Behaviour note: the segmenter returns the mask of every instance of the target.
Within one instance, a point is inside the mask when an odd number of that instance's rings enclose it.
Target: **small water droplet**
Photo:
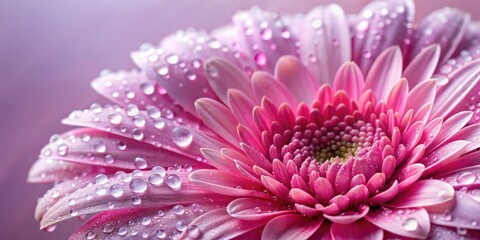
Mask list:
[[[266,55],[262,52],[261,51],[259,52],[254,55],[254,60],[257,65],[261,66],[265,66],[267,62],[267,60]]]
[[[187,227],[187,224],[182,220],[178,220],[180,221],[177,221],[176,225],[176,229],[181,232],[185,231]]]
[[[171,54],[167,56],[166,59],[167,63],[171,64],[173,65],[178,63],[179,62],[179,58],[178,55],[174,54]]]
[[[161,175],[157,174],[151,174],[148,178],[148,182],[153,185],[158,186],[160,186],[163,182],[163,177]]]
[[[218,70],[215,66],[209,65],[207,63],[207,67],[206,71],[208,76],[212,78],[217,78],[219,74]]]
[[[147,82],[143,83],[142,83],[140,87],[141,87],[142,92],[146,95],[152,95],[155,91],[155,85],[151,83]]]
[[[147,184],[145,180],[141,178],[133,178],[130,183],[129,185],[131,190],[136,193],[142,193],[146,191],[147,189]]]
[[[90,240],[95,238],[96,237],[96,233],[92,231],[89,231],[86,235],[86,239],[89,239]]]
[[[100,153],[104,153],[106,150],[106,146],[103,142],[99,140],[100,141],[95,141],[93,145],[94,148],[96,152]]]
[[[109,189],[109,191],[110,195],[111,195],[116,198],[120,197],[121,196],[122,196],[124,191],[122,186],[118,184],[113,184]]]
[[[269,28],[265,28],[260,31],[260,35],[261,39],[265,40],[269,40],[271,39],[273,34],[271,29]]]
[[[146,160],[144,158],[140,157],[136,157],[134,161],[134,164],[137,169],[143,169],[147,168],[148,165]]]
[[[126,106],[126,112],[128,116],[132,117],[138,114],[139,110],[138,106],[134,104],[130,104]]]
[[[60,144],[57,148],[57,153],[61,156],[65,156],[67,154],[68,150],[68,148],[66,144]]]
[[[99,185],[106,184],[108,181],[108,177],[104,174],[98,174],[97,176],[96,174],[95,180],[95,184]]]
[[[161,229],[157,231],[156,236],[157,237],[161,239],[165,239],[167,237],[167,233],[163,230]]]
[[[141,203],[141,198],[138,196],[132,196],[131,199],[132,204],[136,206],[140,205]]]
[[[103,232],[106,233],[110,233],[114,230],[115,226],[114,225],[110,223],[106,223],[103,227]]]
[[[138,115],[133,118],[133,123],[136,127],[141,128],[143,128],[144,127],[146,122],[144,117]]]
[[[161,176],[162,177],[164,177],[166,173],[165,169],[163,167],[159,166],[156,166],[152,168],[151,171],[152,174],[157,174]]]
[[[144,134],[143,133],[140,129],[136,128],[132,130],[132,137],[136,140],[142,140],[144,138]]]
[[[114,157],[111,155],[109,154],[105,156],[104,161],[106,164],[113,164],[115,161]]]
[[[183,205],[175,205],[172,210],[173,210],[174,214],[179,215],[183,215],[185,211],[185,209]]]
[[[109,115],[108,118],[109,123],[113,125],[117,125],[121,124],[122,118],[122,116],[118,113],[113,113]]]
[[[97,114],[102,112],[102,108],[100,104],[96,103],[94,103],[90,106],[90,110],[94,113]]]
[[[141,224],[145,226],[150,224],[151,223],[151,219],[148,217],[144,217],[141,222]]]
[[[166,182],[169,187],[173,189],[179,189],[181,186],[181,180],[177,175],[173,174],[172,174],[168,176]]]
[[[173,129],[172,134],[172,139],[175,144],[181,147],[187,147],[191,144],[193,140],[193,136],[190,131],[186,128],[182,127],[177,127]]]
[[[199,238],[201,234],[199,227],[196,225],[190,225],[189,227],[188,225],[187,232],[188,236],[193,239]]]

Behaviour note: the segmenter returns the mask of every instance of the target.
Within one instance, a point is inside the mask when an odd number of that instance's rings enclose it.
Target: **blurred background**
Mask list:
[[[52,134],[61,133],[69,128],[60,125],[60,120],[68,115],[71,110],[86,108],[93,102],[106,102],[94,92],[89,84],[102,69],[121,70],[135,67],[129,57],[129,53],[145,42],[157,43],[162,38],[178,29],[192,27],[209,30],[229,22],[236,11],[247,9],[254,5],[258,5],[264,9],[285,13],[305,12],[316,5],[337,2],[349,13],[357,13],[368,1],[350,1],[304,0],[288,1],[270,0],[256,1],[248,0],[236,1],[214,0],[149,0],[141,1],[125,0],[75,1],[53,0],[46,1],[30,0],[12,1],[0,0],[0,164],[0,187],[1,191],[0,204],[0,239],[65,239],[82,223],[76,220],[59,225],[53,233],[48,233],[38,230],[39,225],[33,218],[36,201],[51,185],[27,184],[26,177],[30,166],[36,158],[40,150]],[[480,7],[477,1],[467,0],[417,0],[416,13],[417,20],[433,10],[446,6],[459,8],[472,14],[473,19],[480,19]]]

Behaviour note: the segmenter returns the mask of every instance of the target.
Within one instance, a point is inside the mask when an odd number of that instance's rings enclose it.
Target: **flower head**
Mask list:
[[[29,180],[35,182],[58,182],[38,203],[35,215],[45,229],[66,219],[96,213],[94,217],[72,235],[72,239],[122,238],[126,236],[191,239],[248,238],[276,239],[365,238],[439,238],[447,236],[478,237],[480,228],[479,159],[480,130],[478,101],[480,64],[478,39],[480,30],[467,14],[448,8],[436,11],[418,23],[413,23],[414,6],[411,0],[374,1],[357,15],[348,18],[337,4],[315,8],[304,16],[279,16],[256,8],[234,15],[234,24],[214,31],[210,34],[192,30],[180,32],[166,39],[157,47],[145,45],[131,56],[141,70],[102,73],[91,86],[118,105],[93,105],[87,110],[73,112],[63,123],[80,127],[61,135],[54,135],[30,171]]]

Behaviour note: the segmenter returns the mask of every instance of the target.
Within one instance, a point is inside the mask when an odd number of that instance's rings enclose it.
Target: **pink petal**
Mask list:
[[[361,71],[355,62],[346,62],[339,68],[335,76],[334,85],[334,91],[340,90],[344,90],[348,94],[351,99],[357,100],[359,99],[364,90],[365,85],[364,81],[364,77]]]
[[[252,147],[261,153],[265,153],[265,150],[261,142],[259,135],[257,131],[253,132],[255,130],[252,130],[240,124],[237,127],[237,132],[238,136],[240,139],[240,141]]]
[[[275,74],[276,78],[282,82],[290,91],[296,99],[300,102],[310,103],[315,97],[316,92],[319,86],[318,82],[314,78],[308,70],[297,58],[290,56],[282,56],[278,61],[275,70]]]
[[[358,209],[358,213],[357,211],[351,211],[345,212],[340,215],[332,216],[324,213],[324,217],[334,223],[333,226],[336,224],[340,224],[345,225],[351,224],[365,217],[369,211],[370,209],[367,205],[363,205]]]
[[[221,239],[219,238],[232,239],[247,234],[251,231],[263,226],[267,223],[268,219],[265,220],[251,221],[236,219],[228,215],[226,208],[224,207],[218,209],[210,211],[202,215],[191,222],[187,229],[192,226],[198,227],[202,239]],[[186,239],[189,235],[189,231],[184,231],[180,237],[180,239]],[[258,238],[259,236],[255,237]]]
[[[470,18],[469,15],[455,9],[449,8],[443,8],[432,13],[419,22],[414,30],[413,35],[411,55],[412,58],[420,52],[424,48],[433,43],[437,43],[441,46],[440,62],[444,62],[453,54],[461,39],[464,33]]]
[[[211,192],[217,193],[223,195],[242,197],[254,197],[270,199],[269,195],[261,192],[263,187],[255,183],[249,181],[243,178],[240,178],[230,174],[217,170],[198,170],[190,174],[189,179],[191,183]]]
[[[234,146],[238,146],[238,142],[239,142],[236,129],[237,129],[238,122],[229,109],[220,103],[216,101],[209,98],[201,98],[195,102],[195,106],[200,117],[205,124],[206,125],[220,136],[225,139]]]
[[[166,173],[165,182],[170,178],[178,178],[174,181],[179,184],[181,190],[173,189],[165,183],[157,185],[150,184],[149,176],[152,174],[146,172],[140,176],[133,176],[133,174],[124,174],[109,178],[106,184],[98,183],[85,186],[60,199],[47,210],[40,223],[42,228],[50,226],[67,219],[74,217],[102,211],[110,209],[121,209],[139,207],[143,208],[160,207],[171,205],[173,200],[177,204],[183,204],[209,202],[208,198],[212,198],[220,204],[225,202],[230,198],[210,193],[188,182],[187,174],[182,172],[169,172]],[[111,190],[115,187],[118,191]],[[132,201],[133,197],[138,200]],[[132,178],[130,182],[125,181]],[[205,199],[204,196],[210,196]]]
[[[187,225],[204,212],[208,212],[216,208],[216,204],[210,203],[203,203],[190,206],[185,206],[187,214],[178,215],[173,212],[172,207],[148,209],[138,209],[116,210],[104,212],[95,216],[71,235],[69,240],[84,239],[93,236],[94,239],[110,239],[123,238],[129,235],[143,238],[147,237],[154,238],[167,237],[178,230],[177,226]],[[198,232],[193,228],[184,230],[194,236]]]
[[[475,189],[480,187],[480,165],[476,165],[463,168],[459,168],[455,170],[446,172],[442,174],[435,176],[436,179],[440,179],[454,187],[457,190],[465,187],[469,189]]]
[[[470,120],[473,114],[469,111],[465,111],[463,112],[459,112],[445,120],[441,128],[439,133],[436,137],[432,142],[427,150],[427,153],[440,146],[444,143],[449,141],[455,133],[456,133],[466,125]]]
[[[430,230],[430,220],[427,211],[422,208],[405,209],[399,210],[383,207],[376,210],[371,210],[365,217],[366,220],[380,228],[398,235],[406,237],[415,238],[425,239],[428,235]]]
[[[310,218],[304,217],[299,214],[284,214],[286,215],[279,216],[269,221],[266,225],[262,235],[262,240],[275,239],[279,240],[298,239],[298,240],[307,239],[316,232],[322,223],[324,219],[320,219]]]
[[[326,178],[320,177],[314,181],[314,188],[315,192],[318,196],[319,201],[322,202],[328,202],[331,198],[335,196],[335,193],[333,188],[330,182]]]
[[[272,73],[279,58],[285,55],[297,55],[296,39],[291,34],[290,29],[283,23],[281,19],[275,17],[276,15],[270,12],[263,11],[258,8],[252,8],[250,11],[240,12],[233,17],[233,21],[237,31],[237,41],[240,47],[240,49],[247,53],[247,56],[251,56],[259,69]]]
[[[215,150],[206,148],[202,148],[201,151],[203,155],[210,165],[224,172],[231,174],[238,177],[238,173],[239,173],[233,160],[230,159],[224,155],[220,152]]]
[[[292,210],[287,210],[284,204],[277,202],[269,200],[258,199],[250,198],[240,198],[233,201],[228,205],[227,210],[228,214],[235,219],[239,219],[252,221],[259,220],[266,220],[271,219],[279,215],[295,212]]]
[[[448,143],[438,148],[431,153],[425,156],[420,162],[425,165],[425,170],[424,174],[427,175],[441,168],[451,162],[455,160],[465,153],[465,147],[471,142],[460,140]]]
[[[271,100],[278,106],[279,105],[286,102],[293,106],[297,106],[297,101],[288,88],[281,82],[275,79],[273,76],[266,72],[259,71],[252,74],[252,88],[256,97],[258,101],[261,101],[264,96]]]
[[[228,100],[227,95],[228,89],[236,89],[242,92],[251,98],[253,97],[253,93],[250,87],[250,81],[247,75],[240,69],[236,66],[229,62],[223,59],[219,58],[211,58],[205,63],[205,67],[209,84],[215,93],[223,102],[223,103],[228,104]]]
[[[324,7],[317,7],[310,11],[304,19],[300,37],[302,61],[305,62],[308,68],[319,82],[321,84],[323,83],[333,85],[333,79],[338,68],[345,62],[349,61],[351,56],[351,41],[349,29],[345,14],[342,8],[335,4],[331,4]]]
[[[229,107],[234,115],[238,122],[250,127],[255,130],[255,124],[252,118],[252,112],[254,104],[247,95],[240,91],[236,89],[229,89],[227,94]]]
[[[373,205],[379,205],[384,203],[394,198],[397,194],[399,190],[398,183],[398,182],[396,179],[387,189],[377,194],[368,200],[369,203]]]
[[[289,191],[289,196],[294,202],[310,206],[313,206],[319,202],[311,195],[305,191],[301,189],[297,188],[294,188]]]
[[[289,189],[286,187],[281,183],[274,178],[267,176],[263,175],[265,176],[261,176],[261,180],[264,186],[276,196],[281,199],[285,201],[288,201]]]
[[[272,170],[272,166],[269,160],[262,154],[250,146],[243,143],[240,143],[241,147],[245,153],[248,158],[254,162],[254,164],[265,169],[265,170],[270,171]]]
[[[473,240],[476,239],[480,239],[480,232],[478,231],[473,230],[473,231],[461,228],[450,228],[436,225],[432,225],[432,228],[429,236],[428,239],[436,240],[451,239],[451,240],[458,239],[469,239]]]
[[[480,221],[480,203],[468,195],[460,192],[456,192],[455,203],[452,209],[447,209],[446,211],[439,213],[431,213],[431,219],[432,223],[439,225],[451,227],[461,228],[472,229],[480,230],[480,225],[478,224]]]
[[[429,103],[433,103],[433,102],[435,98],[436,90],[436,84],[435,80],[426,80],[424,81],[423,81],[417,85],[410,91],[407,99],[407,103],[405,108],[406,110],[413,109],[415,113],[420,110],[422,106]]]
[[[311,240],[332,240],[334,239],[331,234],[331,223],[327,221],[324,221],[317,231],[308,239]]]
[[[463,128],[455,133],[451,137],[450,141],[463,140],[465,140],[471,142],[467,147],[467,151],[469,152],[476,149],[480,147],[480,124],[476,123]]]
[[[407,79],[411,87],[414,87],[431,78],[436,68],[439,61],[441,49],[438,44],[432,44],[427,47],[423,48],[417,55],[415,55],[403,72],[403,77]]]
[[[407,102],[408,88],[408,84],[407,80],[403,78],[395,84],[388,95],[387,102],[387,107],[401,114],[404,112],[405,106]]]
[[[399,191],[401,191],[405,189],[409,186],[417,181],[423,174],[425,169],[425,165],[418,163],[414,163],[416,164],[409,165],[399,170],[398,174],[397,179],[399,182]]]
[[[439,205],[446,203],[454,199],[454,190],[452,186],[445,182],[438,180],[429,179],[431,180],[425,180],[419,181],[413,184],[408,188],[397,195],[393,200],[388,203],[389,206],[395,208],[401,208],[428,207]]]
[[[360,220],[362,221],[357,221],[353,223],[347,224],[338,224],[334,223],[331,228],[331,234],[335,240],[345,240],[359,238],[366,239],[370,239],[374,240],[375,239],[379,240],[383,239],[383,229],[379,228],[364,220]]]
[[[34,162],[29,171],[27,181],[33,183],[40,183],[57,182],[73,178],[77,176],[88,175],[93,173],[104,172],[108,171],[108,169],[87,164],[80,164],[61,160],[57,160],[41,158]]]
[[[352,47],[352,59],[357,63],[364,74],[368,73],[374,61],[379,58],[382,52],[389,47],[397,45],[403,49],[407,46],[403,40],[409,37],[410,26],[413,20],[414,10],[414,6],[413,1],[407,0],[398,0],[394,1],[374,1],[367,5],[354,20],[351,26],[353,38]],[[386,22],[391,22],[387,27],[384,23]],[[396,80],[400,79],[399,76]]]
[[[399,47],[396,46],[388,48],[380,54],[373,64],[366,78],[365,89],[371,89],[377,98],[385,100],[393,87],[401,78],[402,68],[402,56]]]

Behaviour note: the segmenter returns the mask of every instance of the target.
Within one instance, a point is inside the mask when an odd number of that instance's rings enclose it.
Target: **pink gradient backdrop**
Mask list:
[[[38,230],[38,223],[32,218],[36,201],[50,185],[39,185],[27,184],[25,180],[29,168],[51,134],[64,132],[68,128],[60,125],[60,119],[68,115],[71,110],[88,107],[93,101],[105,102],[89,88],[89,83],[103,68],[118,69],[131,69],[133,65],[129,58],[129,52],[136,49],[143,42],[155,43],[173,31],[191,26],[210,30],[219,25],[229,22],[232,14],[239,10],[248,8],[256,4],[263,8],[286,13],[304,12],[317,5],[336,1],[316,1],[308,0],[286,1],[270,0],[258,2],[250,0],[236,1],[213,0],[139,1],[116,1],[112,0],[92,1],[64,1],[60,0],[42,1],[0,1],[0,132],[1,160],[0,175],[1,202],[0,207],[0,239],[65,239],[80,223],[74,220],[60,225],[55,232],[48,234]],[[417,19],[431,11],[447,5],[456,7],[471,12],[474,19],[480,19],[480,9],[476,1],[468,0],[456,1],[425,0],[417,2]],[[337,1],[349,14],[359,10],[367,1],[344,1]]]

